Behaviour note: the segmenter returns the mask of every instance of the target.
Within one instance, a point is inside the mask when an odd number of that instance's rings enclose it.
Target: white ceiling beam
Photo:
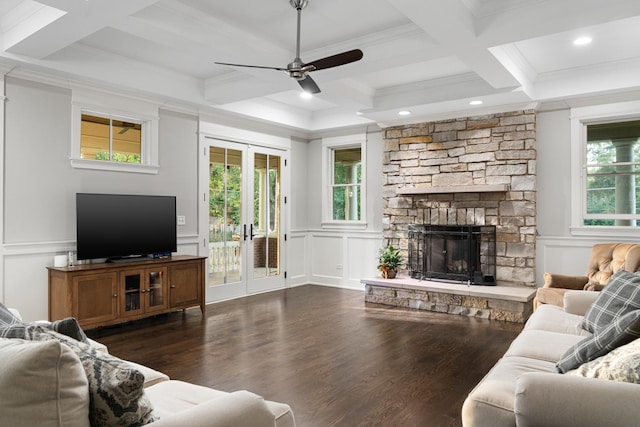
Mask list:
[[[478,39],[484,46],[491,47],[567,31],[571,31],[639,15],[640,11],[640,2],[636,0],[564,0],[562,1],[550,1],[524,2],[515,8],[511,8],[480,16],[476,20],[476,30]]]
[[[476,34],[475,19],[470,10],[458,0],[449,0],[445,2],[434,0],[387,0],[440,44],[442,48],[455,55],[494,88],[499,89],[519,86],[519,81],[487,50],[488,46],[481,45]]]
[[[37,59],[43,59],[58,51],[107,26],[119,18],[125,17],[151,5],[159,0],[114,0],[97,2],[93,1],[51,0],[41,0],[38,2],[62,12],[57,19],[42,20],[26,19],[14,26],[10,42],[5,45],[5,51],[15,54],[22,55]]]

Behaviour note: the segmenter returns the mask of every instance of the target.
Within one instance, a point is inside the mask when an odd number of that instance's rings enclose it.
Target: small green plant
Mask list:
[[[388,247],[380,249],[380,251],[377,268],[380,270],[383,278],[391,278],[395,277],[395,272],[397,271],[398,267],[403,261],[403,257],[399,250],[390,245]]]

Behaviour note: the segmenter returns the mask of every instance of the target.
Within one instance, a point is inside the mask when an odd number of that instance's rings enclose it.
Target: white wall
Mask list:
[[[322,188],[322,140],[314,140],[309,143],[307,154],[307,213],[308,233],[305,241],[309,282],[356,289],[365,289],[360,283],[360,279],[377,275],[376,270],[378,251],[382,244],[382,158],[383,146],[382,131],[366,132],[366,226],[365,230],[355,229],[328,229],[322,227],[322,192],[327,190]]]
[[[540,286],[543,282],[543,275],[545,271],[566,274],[585,274],[592,246],[596,243],[625,241],[638,243],[631,239],[622,239],[618,237],[584,237],[572,236],[570,231],[571,219],[571,173],[570,166],[571,158],[570,145],[571,141],[569,108],[538,112],[537,120],[537,169],[537,220],[536,265],[536,281]]]
[[[159,117],[159,173],[154,175],[72,169],[70,165],[71,111],[71,89],[14,77],[4,77],[6,99],[0,109],[5,119],[0,125],[3,150],[1,198],[2,245],[0,249],[0,302],[20,308],[27,321],[47,317],[47,266],[52,264],[54,255],[75,249],[75,192],[107,192],[161,194],[175,194],[178,198],[178,214],[186,217],[186,225],[178,228],[178,253],[196,254],[199,240],[198,219],[198,131],[203,122],[197,115],[160,109]],[[291,178],[289,232],[287,246],[287,286],[313,283],[361,289],[360,278],[377,275],[376,262],[378,251],[382,244],[382,132],[367,132],[366,229],[326,229],[322,225],[322,140],[290,139]],[[614,239],[576,237],[570,235],[570,110],[566,108],[539,112],[537,120],[538,173],[536,281],[541,284],[544,271],[572,274],[584,274],[591,247],[595,243]],[[226,120],[206,118],[219,129]],[[286,138],[286,130],[273,137]],[[257,124],[249,133],[261,127]]]
[[[27,321],[48,317],[47,266],[52,265],[54,255],[75,249],[75,192],[82,192],[177,195],[177,214],[186,216],[188,224],[178,229],[178,253],[193,253],[197,236],[197,140],[198,121],[196,116],[160,110],[159,155],[160,169],[157,175],[73,169],[69,161],[71,138],[71,89],[14,78],[6,77],[6,90],[3,180],[3,199],[2,292],[0,298],[6,305],[18,307]]]

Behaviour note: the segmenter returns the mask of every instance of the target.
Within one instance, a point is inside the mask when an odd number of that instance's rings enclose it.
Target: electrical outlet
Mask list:
[[[178,215],[180,216],[177,216],[177,225],[182,226],[186,225],[186,217],[182,215]]]

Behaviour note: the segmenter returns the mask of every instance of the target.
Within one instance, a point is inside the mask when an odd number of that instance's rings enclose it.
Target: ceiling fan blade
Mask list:
[[[299,85],[300,85],[305,92],[312,94],[316,94],[321,92],[320,88],[319,88],[315,82],[310,76],[306,75],[303,79],[298,80]]]
[[[240,64],[229,63],[219,62],[214,62],[215,64],[239,67],[255,68],[264,69],[270,69],[280,71],[288,71],[286,70],[288,69],[279,67],[261,66],[252,65]]]
[[[327,57],[305,64],[305,67],[313,66],[314,67],[312,71],[320,70],[334,67],[354,62],[360,60],[363,56],[363,52],[359,49],[355,49],[353,50],[344,52],[334,55]]]

